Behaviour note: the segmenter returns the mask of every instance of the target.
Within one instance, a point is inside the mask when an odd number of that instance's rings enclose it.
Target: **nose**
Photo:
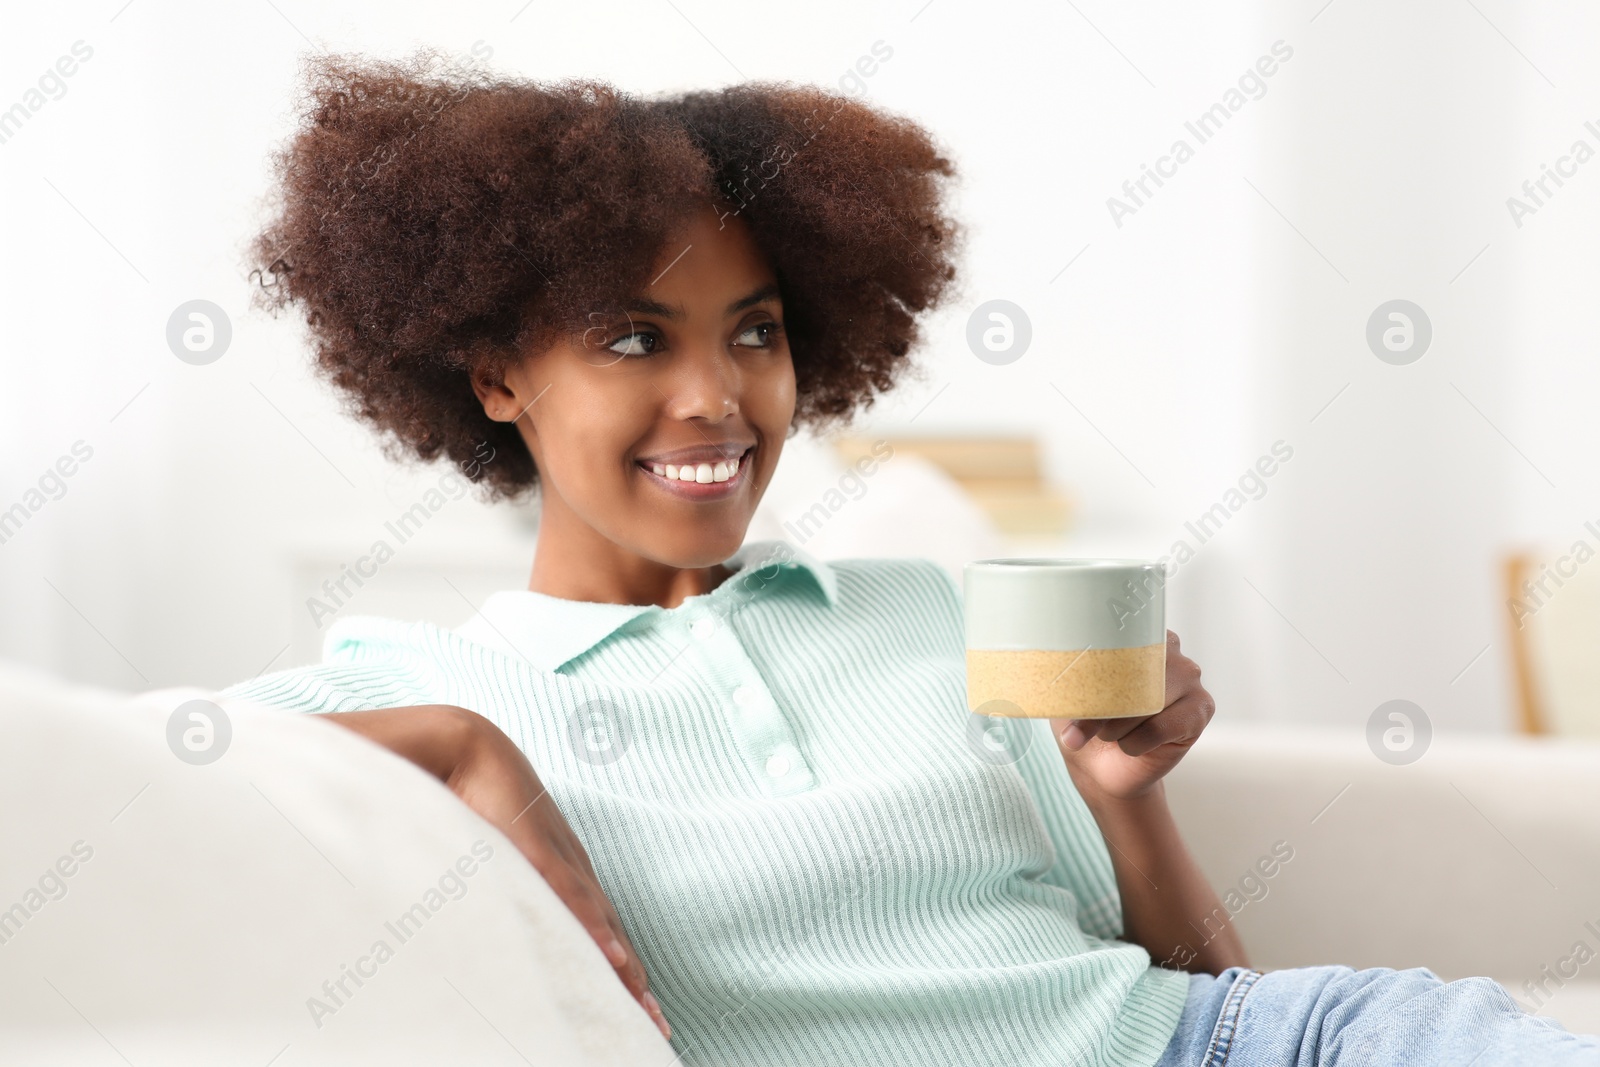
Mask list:
[[[662,386],[669,402],[669,413],[676,419],[702,418],[715,422],[739,411],[739,397],[742,385],[741,371],[733,357],[721,344],[704,343],[697,345],[671,366],[670,383]]]

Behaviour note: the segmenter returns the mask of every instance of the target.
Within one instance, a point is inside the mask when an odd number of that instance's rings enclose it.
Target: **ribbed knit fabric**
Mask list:
[[[1005,723],[1003,748],[972,727],[966,701],[960,589],[937,563],[913,559],[818,560],[786,541],[750,542],[726,563],[737,572],[714,590],[673,607],[585,603],[523,590],[494,593],[477,616],[457,629],[357,615],[336,620],[324,641],[324,664],[265,675],[221,693],[309,713],[448,702],[485,714],[521,747],[585,847],[649,974],[685,1065],[1151,1067],[1169,1041],[1184,1007],[1189,975],[1155,966],[1144,948],[1120,940],[1122,911],[1108,852],[1043,719]]]

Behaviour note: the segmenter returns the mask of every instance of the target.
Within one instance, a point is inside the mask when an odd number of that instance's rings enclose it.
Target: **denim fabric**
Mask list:
[[[1487,1067],[1600,1067],[1600,1037],[1573,1035],[1552,1020],[1525,1013],[1498,982],[1479,976],[1446,983],[1428,969],[1353,968],[1332,965],[1262,971],[1232,966],[1218,975],[1194,974],[1178,1029],[1155,1067]]]

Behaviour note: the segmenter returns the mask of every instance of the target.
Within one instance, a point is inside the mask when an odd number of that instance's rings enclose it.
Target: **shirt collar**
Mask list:
[[[653,605],[618,604],[567,600],[528,590],[505,590],[492,593],[476,615],[453,631],[468,639],[527,661],[539,669],[552,672],[594,646],[637,617],[679,610]],[[781,569],[798,570],[811,576],[829,608],[838,602],[837,574],[830,565],[784,539],[748,542],[723,563],[735,572],[711,592],[687,598],[679,608],[702,603],[717,611],[730,602],[760,596]]]

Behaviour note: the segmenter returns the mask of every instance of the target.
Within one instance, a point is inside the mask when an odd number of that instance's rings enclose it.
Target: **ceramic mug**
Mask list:
[[[1164,708],[1166,635],[1164,594],[1165,568],[1161,563],[1134,559],[1006,558],[973,561],[965,565],[963,589],[968,710],[986,716],[1097,719],[1153,715]]]

